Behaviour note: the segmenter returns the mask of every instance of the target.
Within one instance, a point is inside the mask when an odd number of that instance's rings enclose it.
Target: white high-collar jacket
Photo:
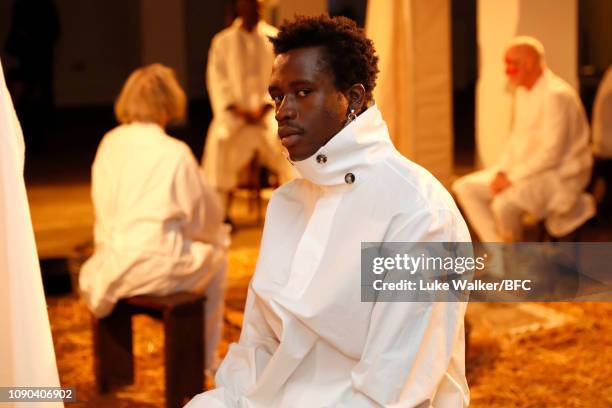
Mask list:
[[[470,242],[468,230],[450,195],[429,172],[400,155],[390,141],[386,125],[377,107],[373,106],[335,136],[313,156],[294,164],[303,177],[281,187],[274,194],[268,208],[258,263],[249,290],[240,342],[232,345],[216,376],[217,389],[196,396],[187,407],[287,407],[296,408],[347,407],[463,407],[469,403],[469,392],[464,373],[464,303],[369,303],[360,301],[360,242]]]

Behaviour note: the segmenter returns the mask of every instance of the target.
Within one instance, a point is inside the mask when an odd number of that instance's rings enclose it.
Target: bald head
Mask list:
[[[511,84],[515,86],[520,86],[531,89],[545,70],[544,48],[539,41],[531,37],[516,37],[508,46],[504,55],[505,71]]]

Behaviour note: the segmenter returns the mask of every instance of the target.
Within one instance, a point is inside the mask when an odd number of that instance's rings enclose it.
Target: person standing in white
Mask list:
[[[321,17],[299,17],[283,24],[274,42],[276,58],[269,88],[279,126],[279,136],[302,177],[280,187],[274,194],[268,207],[259,259],[247,296],[243,328],[238,344],[232,344],[216,375],[216,389],[196,396],[187,408],[242,407],[319,408],[430,407],[463,407],[469,404],[469,392],[464,372],[464,303],[361,302],[361,242],[470,242],[468,229],[450,195],[429,172],[400,155],[392,144],[385,123],[372,98],[378,67],[373,44],[350,19]]]
[[[217,191],[224,204],[229,192],[236,186],[238,172],[248,164],[256,153],[263,164],[278,174],[281,182],[289,180],[293,175],[293,171],[283,153],[282,147],[276,136],[276,126],[273,113],[273,103],[266,91],[274,57],[273,50],[269,38],[276,35],[277,29],[260,19],[261,0],[237,0],[236,5],[238,16],[231,26],[217,34],[213,39],[209,52],[206,79],[207,88],[213,111],[213,118],[208,131],[202,164],[207,182]]]
[[[100,143],[92,169],[92,196],[95,212],[95,246],[93,254],[82,267],[79,280],[81,294],[88,307],[96,317],[101,318],[109,314],[119,299],[142,294],[163,295],[183,291],[200,292],[205,291],[207,297],[205,310],[206,356],[206,368],[214,368],[215,350],[221,334],[229,232],[223,223],[224,213],[214,194],[205,184],[197,163],[188,146],[165,133],[164,128],[170,122],[184,118],[186,107],[186,98],[171,69],[159,64],[153,64],[137,70],[129,76],[115,105],[116,116],[121,125],[106,134]]]
[[[593,159],[589,144],[589,127],[579,96],[571,86],[547,69],[544,57],[544,48],[540,42],[530,37],[518,37],[511,42],[505,53],[506,74],[511,86],[515,87],[512,128],[508,143],[497,166],[470,174],[457,180],[452,187],[460,205],[478,236],[484,242],[507,242],[520,241],[522,233],[522,217],[525,212],[543,220],[549,233],[557,237],[570,233],[595,214],[594,199],[584,191],[590,180]]]

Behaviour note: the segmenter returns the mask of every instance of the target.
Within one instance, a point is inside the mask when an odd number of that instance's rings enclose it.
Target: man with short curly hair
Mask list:
[[[464,303],[406,302],[361,302],[361,242],[470,242],[467,227],[449,194],[430,173],[400,155],[390,141],[385,123],[372,98],[377,72],[377,58],[371,41],[348,18],[300,17],[285,23],[272,41],[276,55],[269,87],[279,127],[279,136],[301,177],[277,189],[269,203],[257,268],[249,288],[240,342],[232,344],[216,376],[216,389],[195,397],[187,407],[289,407],[294,408],[415,406],[460,407],[468,405],[469,393],[464,373]]]

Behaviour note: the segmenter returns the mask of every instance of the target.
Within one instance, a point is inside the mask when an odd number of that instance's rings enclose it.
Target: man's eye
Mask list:
[[[281,96],[272,96],[273,101],[277,104],[280,104],[282,101],[283,97]]]
[[[304,97],[308,95],[311,91],[306,89],[304,90],[299,90],[297,93],[298,96],[300,97]]]

